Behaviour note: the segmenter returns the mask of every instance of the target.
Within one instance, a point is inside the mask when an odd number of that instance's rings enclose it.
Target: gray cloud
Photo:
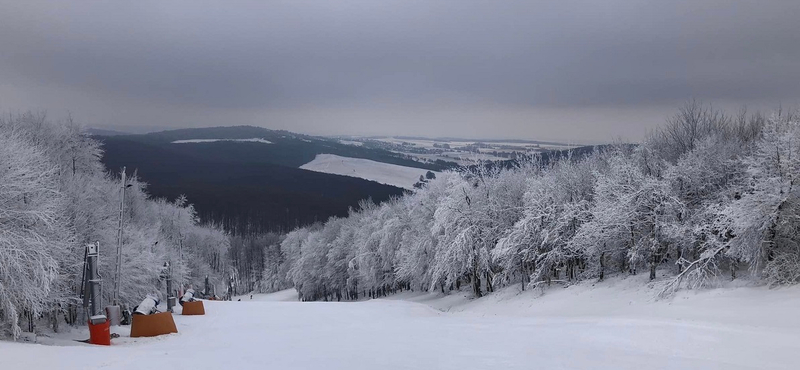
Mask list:
[[[604,141],[617,136],[638,139],[684,100],[695,98],[725,106],[768,107],[797,104],[800,94],[800,1],[776,0],[768,2],[711,0],[658,2],[624,1],[386,1],[250,2],[81,2],[77,4],[0,1],[0,110],[42,108],[56,113],[67,110],[88,123],[112,127],[136,125],[168,127],[249,124],[314,133],[347,133],[493,136]]]

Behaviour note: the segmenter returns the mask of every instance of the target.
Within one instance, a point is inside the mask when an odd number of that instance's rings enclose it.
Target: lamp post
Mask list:
[[[119,208],[118,229],[117,241],[116,266],[114,284],[113,301],[114,305],[119,305],[119,298],[121,286],[121,275],[122,255],[123,233],[124,205],[126,188],[133,185],[126,183],[126,168],[123,166],[121,173],[121,196]]]
[[[171,264],[169,261],[164,264],[166,275],[166,285],[167,295],[166,293],[167,301],[167,309],[169,312],[173,312],[173,307],[175,303],[175,297],[171,294],[173,294],[172,289]]]

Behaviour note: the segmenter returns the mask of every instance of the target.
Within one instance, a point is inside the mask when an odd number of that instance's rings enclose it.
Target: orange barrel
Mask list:
[[[90,320],[88,323],[90,334],[90,338],[89,343],[99,345],[111,345],[110,328],[110,323],[109,319],[104,321],[96,324],[93,324]]]

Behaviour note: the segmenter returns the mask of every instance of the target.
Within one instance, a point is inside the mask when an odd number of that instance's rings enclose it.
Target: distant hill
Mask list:
[[[258,163],[266,163],[297,168],[313,160],[317,154],[333,154],[345,157],[369,159],[380,162],[437,171],[451,167],[452,163],[424,163],[407,158],[404,155],[377,148],[368,148],[342,144],[338,140],[292,133],[287,131],[270,130],[251,126],[234,126],[175,130],[139,135],[114,136],[108,139],[112,146],[114,141],[133,141],[149,145],[154,145],[201,160]],[[234,142],[226,141],[172,144],[177,141],[204,139],[256,139],[263,139],[273,144],[265,144],[254,142]]]
[[[124,165],[130,174],[135,171],[142,180],[149,184],[148,190],[152,195],[172,200],[182,194],[186,195],[203,220],[220,222],[230,231],[238,233],[287,230],[336,216],[345,216],[349,209],[365,199],[381,202],[404,193],[405,189],[349,176],[357,176],[394,184],[390,179],[401,175],[384,172],[393,165],[403,166],[411,174],[416,167],[421,175],[429,170],[436,172],[452,168],[454,163],[441,161],[425,163],[413,160],[407,155],[371,146],[347,145],[334,138],[318,137],[248,126],[184,129],[134,135],[99,131],[89,131],[104,144],[104,163],[110,172],[118,172]],[[343,168],[318,168],[311,162],[320,158],[339,158]],[[371,163],[369,177],[347,166],[354,164]],[[571,149],[572,156],[580,157],[594,151],[595,146]],[[566,155],[566,150],[541,153],[543,160]],[[514,160],[483,164],[491,166],[514,166]]]
[[[111,136],[124,135],[128,135],[131,133],[129,133],[113,130],[97,128],[87,128],[84,132],[92,136]]]
[[[152,195],[172,199],[184,193],[204,220],[221,222],[229,230],[237,232],[286,230],[318,221],[323,221],[332,216],[345,216],[350,207],[356,207],[361,200],[370,198],[377,203],[402,194],[404,189],[357,178],[303,170],[298,167],[311,161],[319,154],[331,154],[346,157],[367,159],[380,162],[437,171],[446,170],[447,164],[421,163],[385,150],[340,144],[335,140],[247,126],[174,130],[140,135],[96,136],[104,145],[105,154],[103,160],[109,171],[116,172],[125,165],[129,173],[136,171],[139,177],[149,184],[148,190]],[[241,141],[233,139],[259,139]]]

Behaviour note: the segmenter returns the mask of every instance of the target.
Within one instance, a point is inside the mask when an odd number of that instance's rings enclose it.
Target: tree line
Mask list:
[[[46,319],[57,329],[59,322],[80,323],[79,311],[85,244],[99,242],[103,302],[110,305],[114,290],[113,286],[122,185],[118,175],[106,172],[101,160],[103,150],[98,142],[82,133],[81,128],[70,119],[56,124],[40,113],[21,113],[0,117],[0,329],[16,338],[22,330],[33,331],[36,323]],[[130,173],[124,200],[120,303],[132,307],[146,295],[159,292],[165,297],[165,263],[170,262],[174,286],[191,283],[199,288],[207,275],[215,286],[223,286],[223,277],[231,274],[227,255],[230,242],[227,234],[218,226],[200,224],[193,208],[184,196],[172,201],[147,197],[146,184]]]
[[[800,277],[800,248],[798,244],[798,188],[793,185],[800,171],[800,115],[782,110],[768,116],[743,110],[731,115],[696,102],[688,103],[638,145],[611,145],[582,156],[531,157],[518,159],[513,166],[478,166],[447,172],[410,194],[376,205],[366,201],[346,217],[334,217],[324,222],[296,229],[265,247],[272,258],[265,259],[259,287],[263,292],[294,286],[302,300],[345,300],[380,296],[404,289],[445,292],[469,287],[477,298],[500,287],[517,284],[523,289],[554,284],[568,284],[587,279],[603,280],[611,274],[648,274],[650,280],[658,280],[658,294],[667,296],[678,289],[706,286],[726,279],[745,278],[772,284],[796,283]]]

